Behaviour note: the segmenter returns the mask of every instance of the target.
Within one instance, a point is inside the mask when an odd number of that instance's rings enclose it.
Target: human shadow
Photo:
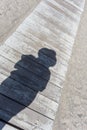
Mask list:
[[[4,110],[3,109],[4,107],[5,111],[9,111],[7,112],[11,114],[6,115],[6,113],[0,115],[0,119],[5,121],[7,122],[14,116],[24,109],[25,107],[29,107],[29,105],[33,102],[35,98],[39,91],[40,92],[41,92],[46,89],[47,84],[50,78],[51,73],[49,69],[49,67],[51,67],[55,65],[56,63],[56,55],[55,51],[50,49],[45,48],[41,48],[38,53],[38,57],[37,58],[32,55],[22,55],[20,60],[16,63],[14,67],[17,70],[13,70],[8,78],[1,83],[0,92],[1,93],[0,98],[0,109]],[[4,127],[5,126],[1,127],[4,128]]]

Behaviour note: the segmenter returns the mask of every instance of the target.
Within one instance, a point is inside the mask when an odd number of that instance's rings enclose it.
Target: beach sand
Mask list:
[[[60,105],[58,110],[57,115],[55,122],[54,129],[52,130],[87,130],[87,0],[86,0],[85,7],[85,9],[82,16],[78,31],[75,42],[72,54],[70,61],[66,78],[63,91],[62,92],[61,100],[60,101]]]

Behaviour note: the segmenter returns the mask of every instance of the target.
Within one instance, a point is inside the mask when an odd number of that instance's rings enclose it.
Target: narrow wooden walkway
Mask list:
[[[81,8],[80,2],[73,0],[73,2],[70,0],[69,1],[65,0],[42,0],[35,10],[29,15],[13,34],[12,34],[0,48],[0,84],[1,82],[0,89],[0,130],[16,130],[20,129],[27,130],[52,130],[52,126],[55,119],[56,113],[59,103],[59,97],[60,99],[62,85],[65,78],[65,74],[67,70],[68,63],[71,53],[79,22],[81,13],[82,13],[83,5]]]

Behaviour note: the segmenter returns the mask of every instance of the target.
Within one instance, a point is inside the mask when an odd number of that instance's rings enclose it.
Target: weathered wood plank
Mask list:
[[[31,48],[34,52],[38,52],[36,51],[39,50],[42,48],[48,48],[54,50],[56,53],[56,57],[61,59],[59,60],[63,62],[62,64],[65,64],[63,63],[67,64],[67,57],[69,57],[70,53],[70,49],[66,48],[68,47],[64,48],[66,47],[63,48],[64,45],[61,45],[57,43],[56,45],[54,42],[54,45],[50,43],[50,44],[47,42],[43,40],[42,40],[31,33],[29,33],[29,30],[28,25],[25,25],[25,27],[23,26],[19,29],[17,29],[19,30],[12,35],[15,37],[11,37],[11,42],[12,40],[11,45],[9,39],[7,40],[6,44],[12,47],[18,46],[17,45],[18,43],[20,47],[24,45],[24,49],[28,44],[29,48]],[[53,59],[52,54],[50,55],[48,54],[49,57]],[[17,51],[21,52],[21,48]],[[34,17],[35,19],[33,20],[36,20],[35,15]],[[66,61],[65,62],[63,61],[62,60],[62,59]],[[22,43],[23,43],[23,45],[19,44]],[[44,52],[41,53],[45,54]],[[41,18],[40,22],[42,20]],[[13,44],[16,43],[16,45]],[[26,31],[25,29],[26,26]],[[41,23],[43,23],[42,21]],[[38,43],[38,47],[37,45]]]
[[[70,6],[73,6],[78,9],[78,11],[82,12],[84,8],[84,6],[85,0],[81,1],[83,0],[76,1],[76,0],[71,1],[73,0],[68,0],[70,1],[66,0],[64,1],[68,3],[72,5]]]
[[[74,26],[76,26],[76,22],[74,19],[73,24],[73,28],[71,32],[70,27],[72,23],[72,18],[71,20],[69,16],[68,18],[65,14],[66,13],[61,13],[59,9],[60,8],[56,8],[58,7],[53,4],[55,2],[51,3],[53,2],[49,2],[45,1],[47,2],[43,2],[42,10],[41,12],[41,8],[37,9],[37,13],[38,12],[43,16],[45,16],[48,20],[50,24],[50,22],[53,23],[56,28],[55,27],[54,31],[51,27],[50,30],[51,28],[53,32],[57,32],[57,30],[55,29],[58,29],[58,31],[61,30],[60,32],[64,32],[62,33],[67,36],[68,34],[69,36],[67,37],[73,37],[75,34],[75,30]],[[43,13],[44,8],[46,11]],[[51,26],[48,26],[48,30],[49,28]],[[65,22],[62,21],[65,20]],[[51,18],[52,15],[52,20]],[[48,19],[47,17],[48,15]],[[54,22],[55,20],[55,24]],[[45,25],[44,27],[46,27]]]
[[[64,58],[67,62],[67,57],[69,57],[70,51],[70,47],[69,49],[66,45],[67,45],[66,43],[65,46],[63,45],[65,44],[61,42],[60,44],[59,40],[58,42],[54,42],[54,44],[51,42],[45,42],[47,41],[43,38],[37,37],[38,36],[34,34],[34,35],[28,31],[27,27],[26,30],[22,27],[21,27],[19,32],[19,30],[12,35],[14,35],[14,39],[18,42],[17,40],[24,42],[30,46],[32,45],[30,44],[33,44],[32,48],[34,48],[34,50],[38,48],[39,47],[43,48],[46,47],[56,51],[57,57],[58,57],[60,52],[60,54],[63,53],[63,55],[60,55],[63,60]],[[40,19],[41,24],[42,23],[45,22],[46,25],[46,22],[49,22],[43,19],[47,19],[46,18],[38,13],[36,14],[38,15],[34,15],[35,20],[38,20],[36,18]],[[54,24],[49,23],[49,25],[54,27],[55,28],[53,25]],[[23,30],[25,30],[26,33],[25,34]],[[39,44],[38,45],[38,46],[35,45]],[[22,39],[21,37],[22,34]],[[27,32],[27,36],[26,34]],[[58,36],[57,39],[58,40]]]
[[[67,50],[71,49],[72,45],[73,42],[73,37],[70,37],[70,35],[63,33],[63,36],[61,33],[63,32],[60,30],[58,30],[56,26],[58,25],[55,25],[51,20],[50,22],[47,18],[48,23],[49,21],[48,29],[45,22],[45,26],[44,24],[43,26],[44,22],[43,24],[40,24],[40,22],[36,23],[32,20],[35,18],[32,18],[36,16],[35,15],[32,16],[27,18],[25,22],[24,20],[23,26],[21,25],[17,30],[17,32],[23,32],[21,33],[25,32],[25,37],[27,32],[27,36],[28,35],[29,35],[28,33],[30,33],[41,40],[42,41],[47,42],[47,43],[52,45],[53,44],[57,46],[59,45],[58,42],[62,44],[62,45],[64,44],[65,49],[69,49]],[[36,15],[37,17],[38,15],[37,15],[38,13],[39,15],[39,19],[40,19],[40,16],[42,20],[43,20],[43,17],[42,18],[43,15],[38,12],[37,14]],[[69,44],[68,42],[69,38],[70,39],[72,39],[70,42]],[[49,17],[44,16],[45,18],[44,19]],[[52,25],[54,27],[54,31],[52,27]],[[36,31],[35,33],[34,29],[35,27]],[[42,34],[40,33],[42,30],[43,32]],[[54,39],[56,39],[55,41],[54,43]],[[34,28],[31,27],[33,26]],[[29,20],[30,18],[30,22]],[[39,31],[38,29],[39,27]],[[50,38],[49,36],[50,34]],[[66,36],[66,40],[65,38]],[[64,43],[65,41],[65,45]],[[46,23],[46,20],[45,21]],[[36,25],[38,26],[35,26]]]
[[[46,2],[51,6],[59,11],[60,12],[64,14],[65,15],[67,15],[65,16],[69,18],[73,21],[79,21],[78,17],[76,16],[80,16],[82,12],[82,9],[81,8],[77,9],[79,8],[73,4],[70,3],[70,1],[64,0],[59,1],[61,0],[53,0],[51,1],[49,0],[44,1]],[[56,7],[54,7],[54,6],[55,6]],[[58,10],[59,9],[61,10]]]
[[[5,123],[6,122],[0,121],[0,130],[18,130],[20,130],[16,128],[11,126],[10,125]],[[2,128],[3,128],[4,129],[2,129]]]
[[[22,65],[23,67],[26,67],[24,65],[17,61],[20,61],[22,57],[22,54],[9,47],[7,45],[4,44],[3,46],[0,47],[0,53],[3,56],[12,61],[16,64],[18,62],[18,64]],[[64,74],[66,72],[67,69],[66,68],[64,65],[62,66],[62,65],[59,65],[57,69],[55,69],[55,74],[54,71],[51,71],[51,69],[50,68],[51,76],[50,76],[50,80],[54,84],[58,86],[60,86],[60,84],[61,84],[64,78],[65,75]],[[33,55],[30,55],[29,58],[30,58],[35,61],[37,64],[38,62],[41,64],[41,59],[38,61],[36,61],[34,57],[36,57],[32,51],[31,54],[33,53]],[[44,66],[46,66],[47,69],[47,65],[49,65],[46,63],[46,64],[44,64]],[[24,56],[27,57],[27,55]],[[31,57],[33,57],[32,59]],[[29,69],[29,67],[27,67]],[[39,69],[39,66],[38,66]],[[55,82],[54,82],[55,79]],[[39,53],[37,52],[37,53]],[[34,57],[33,56],[34,55]],[[42,65],[43,66],[43,64]],[[31,51],[31,50],[30,51]],[[35,53],[36,54],[36,53]],[[57,66],[56,66],[57,67]],[[53,67],[54,68],[54,67]],[[53,69],[54,70],[54,69]],[[35,71],[34,71],[35,72]],[[62,75],[61,75],[62,74]]]
[[[52,84],[49,82],[48,81],[46,88],[47,89],[45,89],[41,92],[40,93],[45,96],[55,101],[55,102],[59,102],[60,92],[61,94],[61,88],[58,87],[53,84]],[[4,74],[5,76],[6,74],[6,78],[9,76],[12,78],[10,75],[10,72],[16,69],[14,67],[14,63],[12,63],[12,62],[8,60],[3,57],[0,57],[0,73]],[[28,87],[35,90],[36,87],[34,88],[29,85],[31,84],[27,85],[30,86]],[[5,79],[1,79],[0,83],[3,83],[1,82],[5,80]]]
[[[67,14],[67,18],[72,17],[72,18],[75,17],[77,19],[77,16],[79,16],[81,14],[81,10],[80,10],[70,3],[70,0],[68,1],[67,0],[62,0],[60,1],[60,0],[51,0],[51,1],[50,0],[45,0],[46,3],[48,3],[51,6],[51,5],[56,5],[54,6],[55,7],[54,9],[56,10],[57,8],[59,8],[65,12],[61,12],[61,13],[64,13],[64,15]],[[59,12],[59,9],[58,12]],[[76,17],[75,16],[76,16]],[[74,20],[75,20],[75,19]]]
[[[18,82],[8,77],[9,78],[5,78],[7,77],[1,74],[0,75],[0,84],[1,82],[0,89],[0,93],[4,94],[5,95],[26,106],[27,107],[28,107],[38,112],[39,112],[48,117],[54,119],[55,117],[58,106],[58,104],[50,99],[48,99],[49,97],[48,98],[42,95],[38,92],[33,91],[32,89],[28,88],[25,86],[24,86]]]
[[[35,47],[33,48],[33,43],[35,41],[30,42],[32,43],[32,46],[29,45],[31,44],[27,44],[22,41],[18,40],[17,42],[17,38],[15,42],[12,36],[11,41],[11,42],[10,44],[8,40],[6,43],[6,45],[8,45],[12,48],[16,50],[22,54],[31,54],[36,57],[37,55],[38,57],[38,53],[41,48],[40,48],[38,44],[38,48],[36,51],[34,48],[37,48]],[[61,54],[59,52],[59,55],[56,55],[56,59],[57,58],[55,66],[49,69],[51,70],[57,74],[58,73],[61,75],[63,76],[65,75],[62,75],[63,73],[60,74],[59,71],[57,72],[58,71],[56,70],[60,70],[60,66],[66,69],[67,64],[68,64],[66,60],[66,59],[61,58]],[[55,62],[53,58],[51,58],[48,56],[44,54],[43,53],[43,57],[47,59],[48,61],[50,58],[50,62],[53,62],[51,63]],[[42,63],[40,61],[44,60],[43,59],[39,59],[41,60],[37,62]],[[47,64],[43,64],[43,65],[47,67]],[[22,37],[23,39],[23,36],[19,37],[21,38]],[[70,57],[68,56],[67,55],[68,58],[67,59]],[[29,41],[26,42],[29,43]],[[45,47],[44,45],[43,47]],[[25,40],[25,37],[24,38]]]
[[[54,47],[52,48],[56,47],[58,48],[54,48],[58,50],[57,51],[60,49],[59,47],[61,42],[61,46],[62,45],[61,49],[63,49],[62,46],[63,47],[69,51],[70,51],[70,49],[71,45],[67,44],[69,43],[65,41],[65,43],[61,41],[60,40],[60,36],[62,41],[63,37],[61,34],[61,30],[56,29],[58,28],[57,25],[56,25],[52,22],[48,20],[50,19],[46,19],[49,17],[44,16],[38,12],[35,11],[35,13],[25,20],[27,21],[23,23],[23,27],[22,24],[17,30],[17,32],[23,33],[23,35],[25,31],[25,36],[28,38],[30,34],[31,36],[31,40],[33,36],[33,41],[35,38],[35,36],[38,40],[39,38],[42,42],[43,43],[47,44],[49,47],[50,45]],[[43,32],[43,36],[42,38],[40,33],[40,35],[37,35],[41,32],[36,33],[32,28],[30,28],[29,23],[31,26],[31,21],[33,21],[33,26],[35,26],[35,24],[33,20],[33,19],[37,21],[40,21],[36,23],[37,26],[38,24],[37,29],[39,25],[45,32]],[[48,37],[48,40],[46,37],[49,35],[50,32],[51,38],[52,36],[51,41]],[[56,39],[55,42],[51,42],[53,41],[52,38]],[[49,22],[48,28],[47,29],[47,24],[45,23]],[[53,29],[52,27],[54,27],[54,31]],[[47,30],[47,34],[45,33]],[[26,36],[26,32],[27,34],[28,36]],[[29,25],[29,28],[26,27],[28,27]],[[32,30],[32,34],[31,32]],[[44,39],[45,37],[46,39]],[[30,19],[32,20],[29,20]],[[41,22],[42,21],[44,22]],[[37,30],[38,32],[38,29]]]
[[[6,121],[8,121],[14,125],[17,126],[21,126],[19,127],[25,130],[32,130],[36,128],[36,129],[41,130],[52,130],[52,127],[53,121],[36,112],[31,110],[27,108],[25,108],[25,106],[19,104],[1,95],[0,96],[0,118]]]

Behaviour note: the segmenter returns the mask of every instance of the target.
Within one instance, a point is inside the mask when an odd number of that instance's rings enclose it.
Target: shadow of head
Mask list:
[[[44,65],[45,63],[47,67],[51,67],[55,65],[57,60],[56,59],[56,52],[53,50],[47,48],[43,48],[39,50],[38,55],[38,59],[41,59],[44,63]]]

